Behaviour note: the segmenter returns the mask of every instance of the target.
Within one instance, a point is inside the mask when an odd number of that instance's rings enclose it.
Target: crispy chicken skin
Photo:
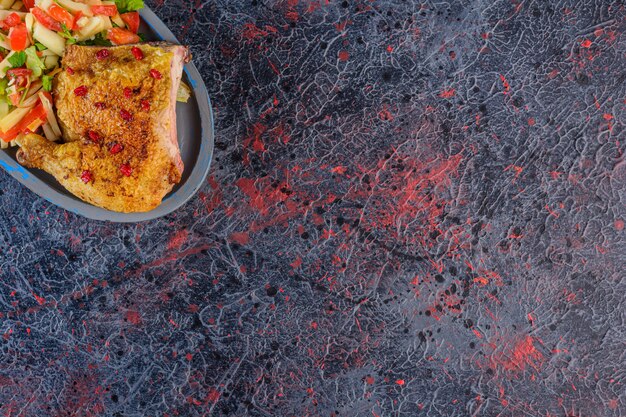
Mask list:
[[[154,209],[181,178],[183,170],[176,134],[176,93],[181,79],[183,64],[188,58],[188,50],[184,46],[165,44],[142,44],[110,47],[68,46],[63,61],[64,71],[57,76],[54,85],[55,104],[65,143],[57,144],[34,134],[23,137],[17,156],[18,161],[25,166],[42,169],[50,173],[67,189],[81,199],[94,205],[118,212],[144,212]],[[95,54],[103,49],[110,51],[108,57],[99,60]],[[142,51],[143,59],[138,60],[132,52],[134,46]]]

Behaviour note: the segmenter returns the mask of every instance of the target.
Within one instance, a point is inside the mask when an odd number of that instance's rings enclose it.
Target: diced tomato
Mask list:
[[[31,69],[23,68],[12,68],[8,70],[7,71],[6,75],[13,78],[22,77],[27,77],[31,75],[32,74],[32,70]]]
[[[21,100],[22,94],[19,92],[18,92],[8,95],[11,105],[16,106],[18,106]]]
[[[111,17],[116,15],[118,13],[117,8],[115,5],[92,5],[91,7],[91,11],[96,15],[103,15]]]
[[[77,23],[80,18],[83,17],[83,12],[79,10],[79,11],[74,14],[74,29],[78,29]]]
[[[54,19],[47,13],[38,7],[34,7],[30,10],[36,20],[46,28],[56,32],[61,32],[62,28],[61,24]]]
[[[35,7],[35,0],[23,0],[23,4],[26,10],[28,11],[32,8]]]
[[[131,32],[136,33],[138,32],[140,21],[139,13],[137,12],[130,12],[119,15],[126,24]]]
[[[31,124],[38,121],[40,127],[47,119],[47,114],[45,108],[40,100],[37,105],[21,120],[14,126],[6,132],[0,132],[0,138],[6,142],[8,142],[16,138],[20,133],[24,133]]]
[[[28,32],[25,23],[21,23],[16,26],[11,28],[8,35],[10,43],[11,49],[15,51],[21,51],[25,49],[28,45],[29,41],[28,36]]]
[[[127,30],[119,28],[112,28],[107,31],[107,38],[113,43],[117,45],[122,45],[127,44],[138,43],[140,40],[139,36]]]
[[[19,15],[16,13],[10,13],[4,21],[5,25],[8,27],[13,27],[18,25],[21,23],[21,19]]]
[[[59,6],[55,3],[52,3],[48,10],[48,14],[55,20],[60,23],[64,24],[69,29],[75,29],[75,19],[73,15],[63,8]]]

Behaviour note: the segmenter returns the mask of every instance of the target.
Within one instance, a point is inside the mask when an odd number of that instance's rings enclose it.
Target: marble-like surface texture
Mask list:
[[[126,225],[93,222],[56,208],[0,172],[0,409],[3,416],[596,416],[626,416],[625,241],[626,10],[620,1],[409,1],[265,0],[151,1],[149,5],[190,49],[210,92],[216,114],[216,150],[210,176],[198,195],[176,213],[156,221]]]

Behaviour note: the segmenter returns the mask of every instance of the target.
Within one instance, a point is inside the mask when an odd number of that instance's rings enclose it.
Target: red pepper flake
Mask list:
[[[158,80],[162,78],[162,74],[157,70],[155,69],[151,69],[150,72],[149,71],[151,77]]]
[[[82,85],[74,89],[74,94],[77,96],[81,97],[86,95],[88,91],[87,87],[84,85]]]
[[[96,57],[98,60],[102,60],[108,58],[110,54],[109,50],[105,49],[101,49],[96,53]]]
[[[129,177],[132,173],[132,169],[130,165],[127,163],[123,163],[125,164],[120,165],[120,172],[125,176]]]
[[[149,101],[147,100],[141,100],[141,106],[142,110],[146,111],[147,112],[149,111],[151,106]]]
[[[123,146],[123,145],[117,142],[116,142],[111,146],[110,151],[111,154],[116,154],[122,151],[124,147]]]
[[[66,68],[66,72],[71,75],[75,74],[74,73],[74,70],[70,67],[69,66]]]
[[[135,46],[136,47],[132,47],[131,51],[134,56],[136,60],[142,60],[144,57],[144,55],[141,49]]]
[[[121,109],[123,110],[120,110],[120,115],[124,121],[131,121],[133,118],[132,114],[126,110],[125,109]]]
[[[133,90],[130,88],[129,87],[125,87],[123,91],[125,97],[129,99],[133,96]]]
[[[99,133],[95,131],[91,130],[88,130],[87,133],[89,137],[94,143],[98,143],[101,141],[101,137]]]
[[[586,39],[581,42],[581,46],[584,48],[591,48],[589,47],[593,44],[592,43],[590,40]]]
[[[86,184],[93,180],[93,177],[91,172],[87,170],[84,170],[81,175],[81,180]]]
[[[95,105],[94,106],[100,110],[104,109],[106,106],[104,102],[97,102],[93,104]]]

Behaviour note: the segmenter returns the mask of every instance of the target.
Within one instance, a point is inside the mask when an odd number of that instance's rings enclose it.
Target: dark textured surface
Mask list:
[[[626,11],[618,1],[521,2],[511,1],[436,2],[386,1],[220,1],[204,3],[181,0],[150,4],[182,41],[189,44],[213,99],[216,112],[217,147],[211,177],[196,198],[168,218],[134,225],[105,224],[86,220],[52,206],[1,173],[0,280],[0,406],[4,416],[619,416],[626,415],[624,184]]]

